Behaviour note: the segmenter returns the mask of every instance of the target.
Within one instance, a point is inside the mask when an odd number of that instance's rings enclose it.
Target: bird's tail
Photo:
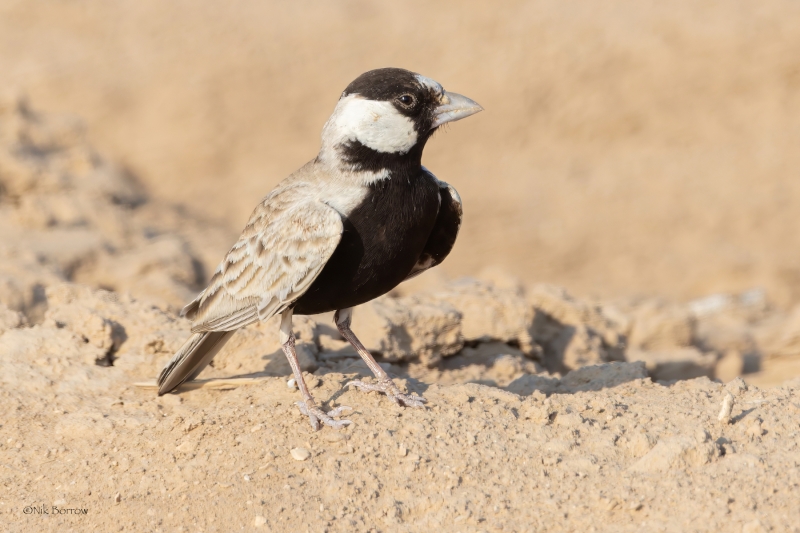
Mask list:
[[[160,396],[172,391],[184,382],[192,380],[207,366],[235,331],[212,331],[208,332],[193,333],[161,371],[157,381],[159,387],[158,394]]]

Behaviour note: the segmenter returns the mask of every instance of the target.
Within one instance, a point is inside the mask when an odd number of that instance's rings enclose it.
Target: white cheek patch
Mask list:
[[[406,153],[417,143],[418,137],[413,121],[399,112],[390,102],[369,100],[357,95],[350,95],[340,100],[326,128],[337,144],[351,140],[355,140],[372,149],[384,153]]]

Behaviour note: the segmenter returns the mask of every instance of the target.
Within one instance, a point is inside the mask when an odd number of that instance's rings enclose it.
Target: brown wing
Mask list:
[[[214,274],[207,288],[191,303],[184,308],[184,314],[193,320],[192,332],[235,330],[258,320],[264,320],[283,310],[306,291],[325,265],[340,241],[343,228],[341,215],[331,207],[314,199],[301,184],[294,184],[274,191],[257,207],[239,239],[226,256]]]

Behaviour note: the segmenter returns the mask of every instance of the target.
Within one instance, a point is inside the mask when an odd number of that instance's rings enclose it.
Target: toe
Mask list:
[[[372,391],[385,392],[385,389],[378,385],[373,384],[364,382],[359,380],[347,382],[346,387],[353,386],[363,392],[370,392]]]
[[[345,410],[352,410],[352,408],[348,406],[339,406],[333,410],[328,413],[328,416],[333,417],[337,417],[341,415]]]
[[[426,403],[424,399],[409,397],[403,397],[402,400],[403,405],[407,407],[414,407],[421,408],[425,407],[424,403]]]
[[[318,431],[325,425],[336,428],[341,428],[351,424],[350,420],[336,420],[333,418],[341,415],[346,410],[353,410],[348,406],[341,406],[327,413],[315,406],[310,408],[305,402],[300,401],[295,402],[302,414],[309,417],[309,421],[314,431]]]
[[[351,421],[346,419],[340,420],[336,420],[329,418],[324,421],[329,426],[338,429],[345,427],[351,424]]]
[[[415,394],[406,394],[401,392],[394,383],[390,380],[381,381],[376,384],[368,383],[358,380],[349,382],[346,386],[354,386],[363,391],[376,391],[384,394],[396,404],[400,406],[413,407],[424,407],[424,403],[428,400]]]
[[[404,404],[402,400],[394,396],[387,395],[390,400],[392,400],[395,405],[402,407],[404,406]]]
[[[416,394],[411,393],[409,394],[398,394],[398,397],[403,404],[408,407],[424,407],[424,404],[428,401],[424,398]]]

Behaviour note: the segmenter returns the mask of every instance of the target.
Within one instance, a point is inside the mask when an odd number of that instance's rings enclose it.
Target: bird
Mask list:
[[[375,382],[351,381],[346,386],[382,393],[401,407],[424,407],[426,400],[421,395],[402,393],[352,331],[352,309],[393,290],[397,285],[441,263],[453,247],[461,225],[462,203],[457,191],[422,165],[422,153],[427,142],[440,127],[484,110],[468,97],[445,90],[439,82],[402,68],[380,68],[363,73],[346,87],[322,129],[320,150],[317,156],[279,183],[258,203],[240,236],[214,272],[209,283],[180,313],[191,321],[191,335],[164,367],[157,380],[159,397],[196,378],[238,329],[280,314],[280,341],[303,399],[295,403],[316,431],[324,425],[340,428],[352,422],[338,418],[351,407],[341,406],[326,413],[309,392],[299,366],[292,327],[292,315],[308,315],[334,311],[334,322],[341,335],[355,348],[375,377]]]

